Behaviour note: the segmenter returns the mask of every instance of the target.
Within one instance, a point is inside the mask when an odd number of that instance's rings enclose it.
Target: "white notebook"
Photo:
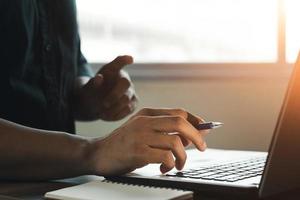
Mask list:
[[[132,185],[117,183],[112,182],[104,180],[97,180],[88,183],[76,186],[66,188],[46,193],[45,196],[47,198],[63,200],[97,200],[101,199],[118,200],[154,200],[179,199],[192,199],[192,192],[186,191],[152,187]]]

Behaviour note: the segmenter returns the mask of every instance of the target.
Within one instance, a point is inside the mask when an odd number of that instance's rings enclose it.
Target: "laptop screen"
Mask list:
[[[286,94],[277,123],[274,133],[271,145],[269,149],[269,153],[259,192],[262,197],[283,191],[291,190],[296,188],[300,188],[300,53],[294,67],[293,72],[289,81],[289,85]]]

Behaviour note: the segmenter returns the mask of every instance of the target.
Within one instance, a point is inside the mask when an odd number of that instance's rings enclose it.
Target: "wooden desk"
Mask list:
[[[29,200],[39,200],[44,199],[43,197],[46,192],[55,190],[76,185],[85,183],[90,181],[99,180],[101,179],[101,177],[93,176],[81,176],[76,178],[45,182],[0,182],[0,200],[18,200],[22,199]],[[297,191],[279,195],[276,195],[276,197],[272,197],[265,200],[296,200],[300,199],[300,190]],[[194,193],[194,199],[197,200],[237,200],[236,197],[232,198],[223,196],[211,196],[203,195],[200,193]],[[247,198],[241,198],[244,200]]]
[[[213,194],[208,194],[204,195],[200,193],[194,193],[194,200],[299,200],[300,198],[300,191],[292,191],[294,192],[282,193],[284,194],[279,194],[275,196],[270,197],[262,199],[256,199],[244,197],[238,198],[238,197],[220,196],[216,196]]]
[[[0,199],[6,199],[3,197],[1,197],[1,195],[17,199],[33,200],[37,200],[44,199],[43,197],[46,192],[55,190],[80,184],[95,180],[99,180],[100,178],[101,177],[93,176],[82,176],[80,177],[79,177],[54,181],[44,182],[0,182]]]

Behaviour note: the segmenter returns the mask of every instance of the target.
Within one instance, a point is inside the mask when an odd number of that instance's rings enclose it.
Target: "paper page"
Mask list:
[[[103,199],[116,200],[120,199],[125,200],[141,200],[139,199],[148,200],[159,200],[172,199],[180,197],[187,196],[191,197],[193,192],[175,190],[163,188],[148,187],[115,183],[97,180],[84,184],[63,189],[58,190],[51,192],[46,193],[45,197],[54,199],[77,200],[96,200]]]

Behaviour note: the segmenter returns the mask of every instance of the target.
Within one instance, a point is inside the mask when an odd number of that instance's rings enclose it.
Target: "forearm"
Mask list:
[[[78,136],[70,135],[66,133],[42,130],[30,128],[6,121],[7,120],[0,119],[0,179],[19,180],[42,180],[62,178],[76,176],[90,173],[89,166],[88,150],[89,142],[88,140]]]

